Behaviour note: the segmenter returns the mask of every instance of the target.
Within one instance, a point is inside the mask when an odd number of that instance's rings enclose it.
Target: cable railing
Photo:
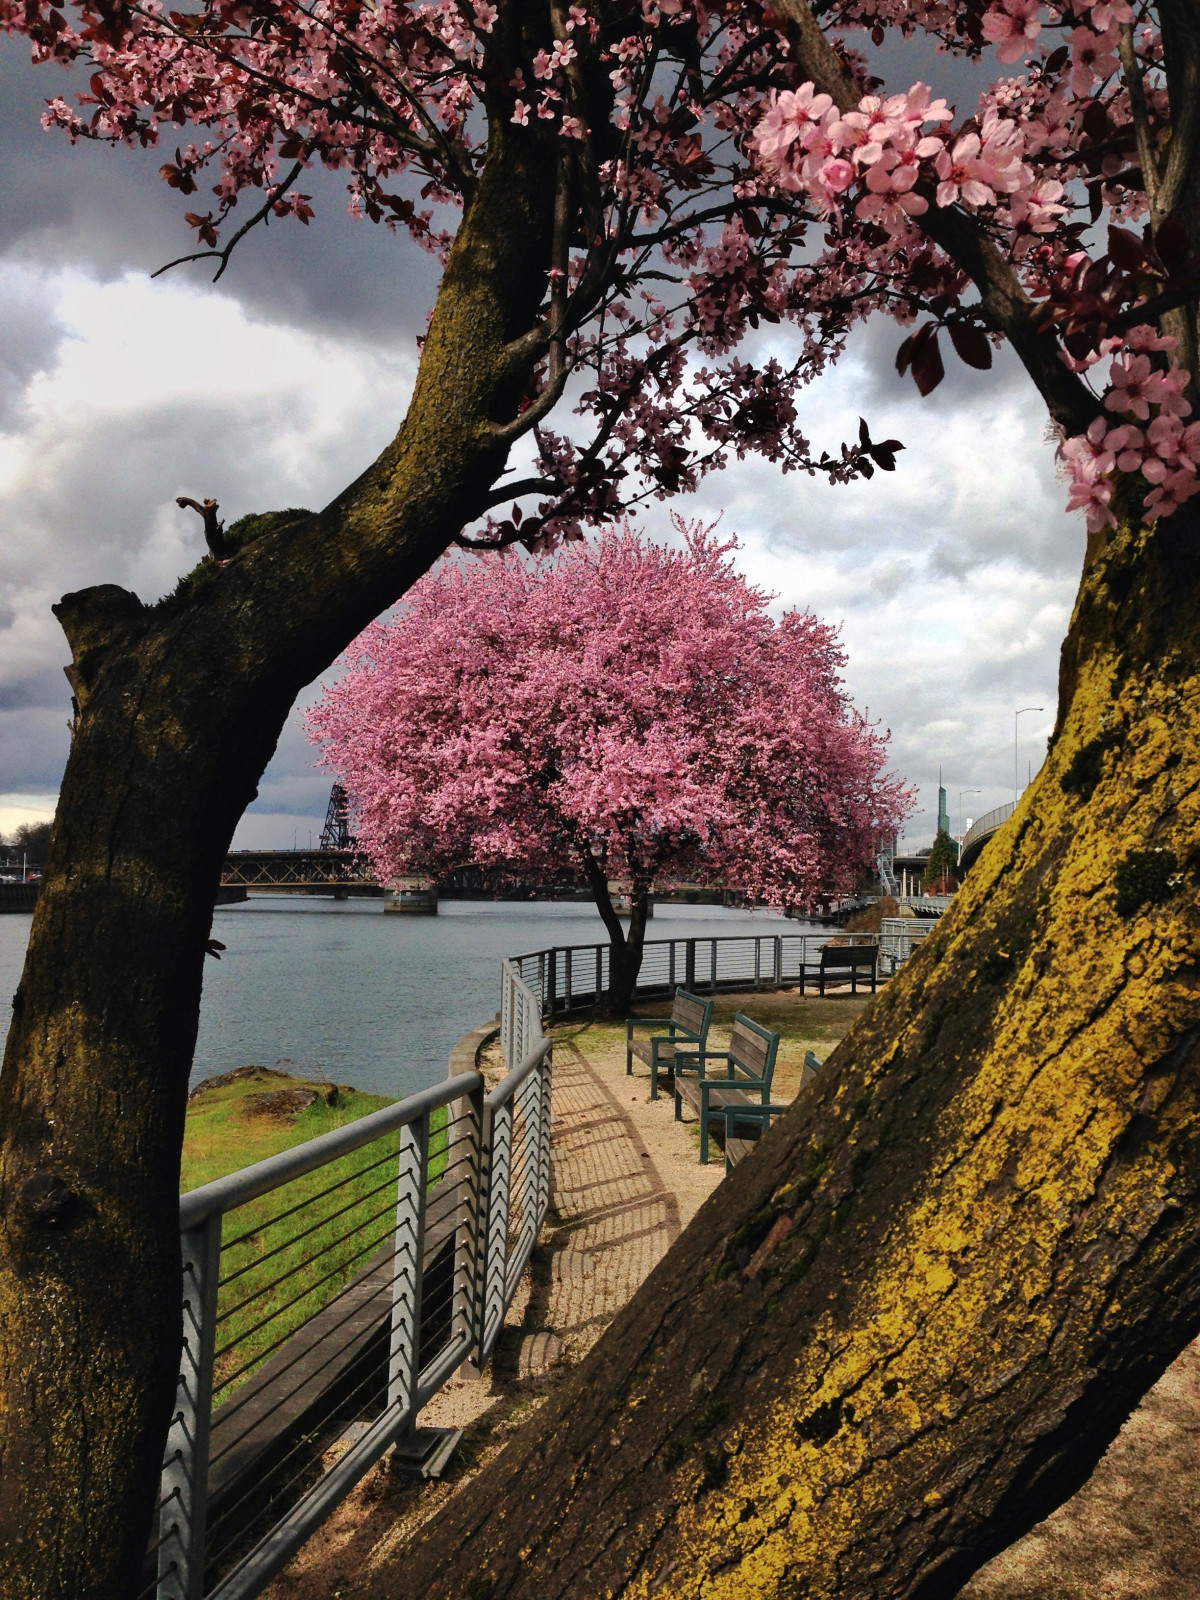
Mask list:
[[[464,1362],[479,1370],[494,1347],[545,1215],[549,1199],[551,1046],[542,1036],[540,1006],[518,975],[508,980],[513,1024],[506,1041],[507,1076],[488,1093],[479,1071],[463,1073],[369,1116],[190,1192],[179,1201],[183,1270],[183,1342],[176,1402],[140,1593],[155,1600],[248,1600],[263,1588],[378,1459],[391,1448],[417,1470],[452,1450],[458,1433],[416,1428],[417,1413]]]
[[[634,993],[638,999],[669,997],[679,987],[698,993],[792,987],[804,987],[806,973],[812,974],[820,949],[833,940],[839,943],[877,944],[876,934],[799,933],[693,937],[646,941]],[[541,1002],[542,1014],[550,1016],[594,1004],[609,988],[609,944],[593,944],[554,947],[509,957],[504,964]]]

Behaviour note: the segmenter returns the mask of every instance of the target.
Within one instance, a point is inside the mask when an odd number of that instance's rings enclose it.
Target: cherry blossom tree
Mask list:
[[[398,620],[370,627],[347,655],[349,667],[310,715],[310,730],[355,800],[359,841],[384,879],[419,870],[440,874],[469,862],[494,870],[585,875],[610,937],[609,1010],[626,1015],[639,969],[650,893],[657,879],[734,884],[756,901],[805,907],[823,890],[848,891],[873,861],[880,837],[898,828],[906,797],[900,781],[883,777],[884,741],[848,703],[838,681],[843,659],[833,631],[809,614],[788,611],[778,624],[728,559],[733,548],[702,527],[679,524],[682,551],[645,543],[629,527],[534,566],[488,556],[467,566],[446,564],[414,587]],[[608,889],[613,878],[630,884],[630,920],[625,932]]]
[[[478,1483],[457,1541],[437,1532],[395,1585],[492,1582],[494,1593],[623,1592],[941,1593],[1079,1481],[1138,1395],[1198,1324],[1194,906],[1198,651],[1195,540],[1200,30],[1183,0],[820,0],[205,0],[176,12],[153,0],[0,0],[0,22],[71,74],[45,120],[69,138],[159,146],[197,246],[184,257],[226,271],[261,223],[309,224],[314,163],[344,173],[354,213],[406,234],[444,266],[411,403],[391,445],[319,513],[276,516],[157,606],[110,585],[63,597],[76,728],[0,1082],[0,1466],[0,1574],[14,1594],[112,1596],[128,1589],[141,1559],[174,1383],[179,1269],[172,1205],[213,889],[221,859],[295,696],[454,542],[548,549],[752,452],[791,472],[847,478],[895,468],[898,441],[806,439],[796,401],[871,314],[900,323],[899,365],[928,393],[949,351],[979,369],[1008,340],[1047,407],[1090,544],[1063,664],[1051,757],[938,930],[653,1282],[578,1383],[544,1419],[506,1463]],[[931,44],[929,83],[876,83],[868,51],[895,33]],[[951,107],[937,90],[936,50],[1000,63],[979,104]],[[670,1349],[673,1380],[629,1392]],[[718,1427],[705,1387],[719,1382],[733,1422]]]

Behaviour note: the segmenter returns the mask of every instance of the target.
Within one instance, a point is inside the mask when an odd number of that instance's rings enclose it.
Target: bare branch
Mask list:
[[[195,252],[176,259],[157,269],[151,276],[156,277],[179,265],[202,260],[217,260],[221,263],[214,275],[214,282],[220,278],[226,269],[232,252],[244,236],[260,223],[267,224],[273,208],[296,180],[304,169],[303,161],[297,161],[285,179],[279,184],[272,187],[262,207],[238,229],[223,249]]]

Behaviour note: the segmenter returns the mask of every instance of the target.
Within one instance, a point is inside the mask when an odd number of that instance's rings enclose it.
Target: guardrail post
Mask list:
[[[685,988],[690,992],[695,992],[695,948],[696,942],[694,938],[688,938],[685,945]]]
[[[710,988],[711,992],[715,994],[717,989],[717,955],[718,939],[715,937],[710,940],[711,946],[711,975]]]
[[[548,966],[546,996],[546,1008],[551,1018],[555,1014],[557,997],[557,947],[550,949],[548,953]]]
[[[166,1455],[160,1482],[160,1508],[158,1517],[157,1600],[201,1600],[203,1590],[208,1461],[222,1215],[218,1210],[195,1228],[181,1234],[183,1301],[182,1345],[177,1404],[168,1435]]]
[[[761,936],[755,936],[754,985],[756,990],[761,989]]]
[[[595,993],[594,998],[596,1006],[600,1006],[602,995],[602,957],[603,947],[598,944],[595,948]]]
[[[551,1163],[552,1083],[552,1047],[547,1051],[538,1071],[541,1089],[540,1123],[538,1145],[538,1171],[539,1175],[536,1218],[537,1228],[541,1227],[548,1209],[550,1186]]]
[[[426,1111],[415,1121],[400,1128],[394,1243],[387,1402],[389,1409],[407,1410],[410,1428],[415,1421],[415,1398],[419,1369],[427,1158],[429,1143],[429,1115]]]
[[[565,952],[566,963],[565,978],[565,989],[566,993],[565,1008],[569,1013],[572,1008],[573,1000],[573,951],[571,947],[566,947]]]
[[[776,935],[772,937],[774,946],[773,955],[774,966],[773,975],[773,982],[776,989],[782,988],[783,982],[783,945],[781,936]]]
[[[452,1337],[466,1334],[469,1354],[463,1364],[472,1369],[471,1376],[479,1376],[480,1368],[475,1359],[479,1342],[481,1263],[485,1247],[486,1195],[483,1143],[485,1112],[485,1091],[482,1085],[455,1105],[461,1106],[468,1121],[467,1130],[456,1130],[456,1138],[448,1145],[448,1163],[457,1164],[462,1159],[455,1154],[455,1145],[469,1138],[472,1147],[466,1159],[466,1171],[460,1179],[460,1199],[457,1206]]]
[[[488,1133],[488,1152],[487,1209],[483,1218],[485,1230],[479,1348],[480,1365],[486,1359],[503,1322],[509,1212],[509,1182],[511,1166],[512,1124],[512,1103],[510,1099],[490,1115]]]

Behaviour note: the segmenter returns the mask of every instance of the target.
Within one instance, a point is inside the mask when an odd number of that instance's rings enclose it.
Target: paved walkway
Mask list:
[[[481,1379],[453,1377],[421,1413],[422,1424],[465,1428],[464,1455],[476,1470],[499,1449],[560,1372],[579,1361],[639,1286],[723,1176],[723,1164],[698,1165],[696,1139],[689,1124],[674,1122],[671,1097],[650,1103],[646,1076],[627,1077],[614,1029],[596,1035],[566,1028],[556,1035],[552,1095],[552,1178],[549,1215],[524,1286],[514,1303],[492,1361]],[[471,1470],[452,1473],[453,1481],[418,1486],[379,1467],[364,1480],[266,1593],[273,1600],[327,1600],[374,1592],[374,1576],[423,1522],[473,1475]],[[502,1072],[494,1046],[482,1062],[487,1077],[498,1078]]]

